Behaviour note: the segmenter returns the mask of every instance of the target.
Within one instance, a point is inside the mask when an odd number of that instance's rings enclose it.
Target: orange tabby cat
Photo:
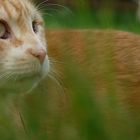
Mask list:
[[[140,105],[140,85],[139,87],[140,79],[140,36],[130,33],[118,31],[81,30],[48,30],[46,33],[49,51],[47,56],[45,31],[43,27],[43,21],[41,16],[35,7],[31,4],[29,0],[0,0],[0,93],[3,92],[7,93],[10,92],[25,92],[31,89],[37,83],[48,74],[51,70],[48,58],[52,58],[61,63],[61,64],[56,65],[54,70],[60,72],[62,80],[66,87],[64,92],[69,93],[73,96],[73,90],[75,82],[81,84],[75,89],[79,88],[84,91],[87,87],[85,87],[88,82],[91,92],[96,91],[91,97],[98,102],[99,106],[103,106],[103,110],[111,119],[112,117],[109,107],[105,105],[107,100],[115,96],[115,101],[122,110],[126,112],[136,119],[139,125],[140,111],[139,109]],[[54,92],[59,92],[56,89],[58,83],[52,85],[50,81],[48,81],[48,91],[50,95]],[[77,82],[77,77],[81,78],[79,82]],[[56,95],[62,95],[62,90],[61,92]],[[47,88],[45,83],[44,87]],[[70,102],[65,102],[66,104]]]

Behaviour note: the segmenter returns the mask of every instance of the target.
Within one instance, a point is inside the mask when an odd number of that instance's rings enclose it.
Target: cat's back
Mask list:
[[[108,59],[112,59],[118,69],[116,70],[121,72],[126,70],[127,71],[133,70],[137,71],[137,75],[138,74],[140,67],[140,36],[133,33],[126,32],[113,30],[72,30],[68,29],[70,30],[48,30],[46,33],[48,43],[48,47],[50,56],[52,56],[56,57],[55,59],[60,56],[62,60],[65,55],[73,56],[73,60],[74,59],[80,62],[80,65],[88,63],[88,61],[100,59],[105,59],[106,56]],[[85,59],[88,58],[90,59]]]
[[[125,106],[129,111],[136,112],[137,115],[140,116],[140,110],[139,112],[140,102],[140,85],[139,87],[140,81],[140,36],[135,34],[121,31],[109,30],[49,30],[45,33],[47,33],[48,46],[49,52],[49,56],[53,58],[58,61],[63,62],[62,65],[58,65],[58,71],[61,71],[63,77],[67,77],[67,74],[69,74],[69,69],[75,71],[75,69],[81,72],[82,77],[88,77],[91,84],[96,89],[97,93],[97,100],[103,101],[106,97],[110,98],[110,94],[115,94],[120,105]],[[67,80],[63,82],[67,84]],[[74,76],[75,80],[78,77]],[[80,88],[80,86],[76,88]]]

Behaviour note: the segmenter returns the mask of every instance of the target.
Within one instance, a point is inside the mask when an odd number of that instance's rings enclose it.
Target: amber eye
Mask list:
[[[37,21],[33,21],[32,23],[32,27],[34,32],[37,33],[39,29],[38,26],[39,26]]]
[[[7,23],[3,21],[0,21],[0,39],[8,39],[10,36],[10,34]]]

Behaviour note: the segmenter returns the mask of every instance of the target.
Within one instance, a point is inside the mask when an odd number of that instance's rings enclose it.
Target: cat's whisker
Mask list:
[[[17,80],[20,76],[20,74],[16,73],[14,73],[14,75],[13,80],[16,81],[17,81]]]
[[[60,65],[65,64],[63,62],[55,60],[50,58],[49,60],[50,66],[50,71],[52,72],[59,73],[54,70],[57,68],[55,68],[57,64]],[[60,75],[60,77],[61,77],[61,76]]]
[[[55,17],[56,13],[57,14],[61,15],[62,13],[62,11],[58,9],[54,8],[50,8],[46,9],[45,5],[43,10],[43,6],[41,10],[40,8],[39,11],[41,11],[42,15],[48,15],[52,17]],[[43,11],[45,12],[42,12]]]
[[[56,83],[58,87],[62,92],[64,94],[65,93],[64,90],[63,86],[61,84],[60,80],[58,80],[55,76],[50,73],[49,72],[48,77]]]
[[[8,81],[13,78],[14,78],[13,73],[12,71],[10,74],[9,72],[9,75],[6,76],[8,77],[4,78]]]
[[[0,79],[8,73],[6,72],[1,74],[0,75]]]
[[[42,15],[44,16],[48,15],[46,16],[54,17],[53,14],[41,12]]]
[[[48,73],[48,77],[54,81],[63,92],[64,92],[63,83],[64,82],[60,79],[62,78],[61,74],[54,70],[56,69],[53,68],[53,64],[50,68],[50,72]]]
[[[6,72],[0,75],[0,80],[6,80],[9,75],[11,75],[11,72],[9,71]]]
[[[16,74],[13,79],[15,81],[18,79],[18,75]]]
[[[36,6],[37,9],[41,8],[39,7],[41,6],[45,4],[47,4],[45,3],[49,1],[48,0],[44,0],[46,1],[43,1],[37,5]]]
[[[23,67],[23,66],[19,67],[11,67],[7,68],[8,70],[15,71],[21,71],[26,70],[30,67],[28,66],[24,67],[26,66]]]
[[[48,13],[48,11],[52,12],[50,11],[55,12],[55,14],[63,14],[64,16],[64,10],[66,14],[67,13],[68,14],[69,13],[70,14],[74,13],[67,7],[59,4],[49,3],[44,2],[41,6],[40,4],[40,7],[37,9],[40,11],[47,11],[47,15],[51,16],[53,14],[51,13],[52,14]],[[43,15],[45,15],[44,13]]]
[[[17,62],[15,66],[15,64],[11,64],[8,66],[7,67],[8,70],[16,71],[17,69],[17,71],[21,70],[25,70],[30,68],[32,70],[33,69],[31,65],[28,63],[21,64],[23,63],[21,63],[17,64]]]
[[[57,71],[52,67],[50,67],[50,72],[51,74],[57,76],[55,77],[61,78],[62,77],[60,73],[57,72],[59,71]]]
[[[53,14],[53,16],[57,14],[58,15],[65,15],[63,14],[67,12],[65,12],[60,9],[54,8],[50,8],[50,7],[47,9],[44,10],[48,13],[46,14],[50,14],[50,12],[52,16]]]
[[[38,71],[39,67],[38,64],[34,63],[33,64],[32,69],[33,67],[34,71]]]
[[[49,58],[50,62],[50,63],[54,64],[52,63],[63,64],[65,63],[57,60],[52,59],[54,58]]]
[[[66,11],[72,14],[72,12],[68,7],[58,4],[51,3],[47,3],[43,6],[46,6],[48,8],[49,7],[50,9],[50,5],[52,8],[52,6],[57,8],[61,8]]]

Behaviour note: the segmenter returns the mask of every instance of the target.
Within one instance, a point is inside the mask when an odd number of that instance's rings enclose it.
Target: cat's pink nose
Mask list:
[[[44,62],[46,55],[46,51],[43,49],[36,50],[32,49],[28,49],[28,52],[39,60],[41,64]]]

